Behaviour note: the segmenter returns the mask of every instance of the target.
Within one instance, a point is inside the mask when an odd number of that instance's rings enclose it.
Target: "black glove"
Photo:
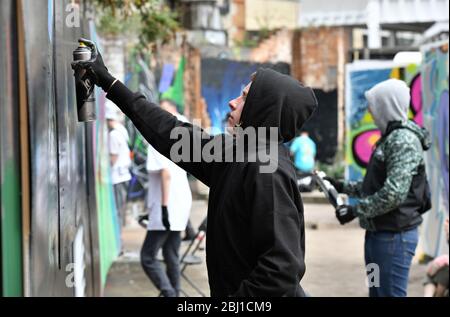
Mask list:
[[[167,206],[163,206],[161,207],[162,211],[162,222],[167,231],[170,231],[170,225],[168,211]]]
[[[140,225],[145,228],[147,227],[145,222],[147,221],[148,223],[149,218],[148,214],[143,215],[139,216],[138,221],[139,225]]]
[[[324,177],[324,180],[326,180],[330,182],[337,191],[339,193],[343,193],[344,187],[344,182],[340,181],[338,181],[330,177]]]
[[[104,63],[101,55],[98,51],[95,43],[91,41],[86,39],[80,38],[79,41],[87,46],[91,51],[91,59],[88,61],[74,61],[71,65],[74,70],[82,69],[86,70],[86,75],[89,76],[90,81],[100,87],[106,92],[107,92],[115,80],[115,79],[109,72]]]
[[[343,205],[337,208],[335,213],[337,218],[341,225],[343,225],[351,221],[356,218],[355,212],[354,211],[354,207],[347,205]]]

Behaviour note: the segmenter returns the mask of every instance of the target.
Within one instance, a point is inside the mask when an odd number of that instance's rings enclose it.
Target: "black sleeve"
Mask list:
[[[247,279],[243,281],[234,296],[243,297],[271,297],[296,296],[301,278],[305,270],[302,242],[303,237],[302,230],[303,223],[300,218],[299,211],[294,201],[294,196],[288,179],[278,172],[271,174],[259,174],[251,187],[248,183],[249,207],[251,211],[251,243],[257,257],[257,264]]]
[[[189,159],[180,161],[175,163],[204,183],[205,185],[210,186],[210,172],[211,164],[202,161],[201,156],[201,150],[206,143],[212,138],[201,129],[191,124],[179,120],[174,116],[153,103],[147,101],[142,94],[131,92],[122,82],[116,82],[107,95],[107,98],[114,102],[130,119],[143,136],[159,153],[172,160],[170,153],[173,145],[179,141],[182,137],[186,138],[186,134],[189,139],[187,143],[183,143],[183,151],[189,150]],[[193,138],[198,135],[198,145],[196,148]],[[178,131],[180,132],[175,134],[171,137],[171,133]]]

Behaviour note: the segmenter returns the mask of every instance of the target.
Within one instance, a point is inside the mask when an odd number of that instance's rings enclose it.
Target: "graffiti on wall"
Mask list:
[[[113,190],[110,169],[109,158],[108,135],[108,130],[105,117],[105,105],[106,101],[105,94],[96,88],[96,103],[97,119],[96,124],[91,126],[94,130],[93,151],[95,155],[94,169],[95,177],[96,203],[98,220],[98,229],[100,262],[100,273],[102,285],[105,285],[108,271],[113,262],[117,258],[121,246],[120,233],[120,227]],[[90,21],[90,32],[92,40],[98,43],[97,35],[94,24]]]
[[[381,135],[374,122],[372,117],[368,111],[368,106],[364,94],[368,90],[377,84],[385,80],[392,78],[404,80],[409,86],[411,90],[411,101],[409,114],[409,118],[413,120],[420,125],[423,126],[422,97],[422,83],[419,65],[398,66],[390,62],[373,62],[365,63],[361,62],[347,65],[346,101],[346,177],[348,180],[357,181],[362,179],[376,143],[379,139]]]
[[[201,92],[207,104],[207,110],[211,120],[212,131],[223,132],[225,128],[225,124],[224,120],[227,114],[230,110],[228,106],[228,102],[240,95],[243,88],[249,83],[251,74],[255,72],[260,67],[265,67],[272,68],[282,73],[286,74],[290,73],[289,65],[284,63],[272,64],[259,64],[246,62],[242,62],[213,58],[202,59],[201,68],[202,87]]]
[[[422,76],[423,116],[424,125],[431,134],[432,144],[431,148],[427,153],[427,170],[428,176],[432,190],[432,210],[425,216],[422,237],[422,244],[424,252],[431,256],[436,256],[444,253],[448,253],[448,247],[443,227],[444,220],[448,216],[449,208],[449,99],[448,91],[449,89],[448,66],[449,59],[448,50],[448,42],[430,45],[423,48],[423,61],[421,69]]]

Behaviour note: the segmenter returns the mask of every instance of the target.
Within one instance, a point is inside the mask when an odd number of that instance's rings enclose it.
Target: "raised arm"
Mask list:
[[[82,87],[86,89],[86,96],[92,89],[92,83],[102,88],[107,94],[107,98],[114,102],[132,121],[135,126],[149,143],[160,153],[174,162],[208,186],[210,185],[211,163],[203,162],[201,156],[201,151],[205,144],[213,138],[208,135],[200,128],[196,127],[189,123],[182,122],[172,115],[158,106],[146,100],[142,94],[132,92],[123,84],[112,76],[104,64],[103,60],[94,43],[85,39],[79,40],[91,49],[92,55],[91,60],[87,61],[79,61],[72,63],[73,70],[83,69],[87,71],[82,78],[76,78],[77,83],[77,87]],[[178,152],[183,151],[182,155],[174,158],[170,155],[174,145],[179,149],[175,154],[181,154]]]
[[[202,160],[200,154],[193,151],[201,151],[206,143],[213,138],[206,134],[202,129],[187,122],[180,121],[176,117],[152,103],[146,100],[142,94],[132,92],[121,82],[117,81],[111,88],[107,94],[107,98],[114,102],[132,121],[135,126],[149,143],[160,153],[200,180],[206,185],[210,185],[209,177],[211,173],[210,169],[213,163],[207,163]],[[171,151],[174,145],[187,156],[178,162],[176,158],[171,156]],[[194,155],[198,155],[197,159],[194,161]],[[198,141],[198,147],[194,146]],[[181,154],[178,150],[175,154]]]

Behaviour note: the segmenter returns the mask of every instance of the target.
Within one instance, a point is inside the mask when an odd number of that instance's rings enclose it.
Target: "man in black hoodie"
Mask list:
[[[268,69],[261,69],[255,75],[252,83],[240,98],[241,113],[232,110],[232,122],[241,128],[276,128],[275,140],[264,133],[266,141],[244,149],[246,159],[237,161],[182,160],[176,164],[210,187],[208,210],[206,255],[211,297],[237,296],[241,297],[254,296],[275,297],[304,295],[300,281],[305,272],[304,255],[304,233],[303,204],[297,187],[294,168],[290,160],[288,150],[282,145],[295,137],[317,106],[317,101],[312,90],[303,86],[292,78]],[[92,51],[92,60],[74,63],[73,67],[87,70],[86,76],[105,91],[108,98],[118,105],[152,146],[163,155],[171,159],[171,147],[181,140],[172,137],[174,129],[184,129],[192,139],[201,131],[201,151],[210,142],[232,138],[226,135],[210,136],[191,124],[183,122],[154,104],[147,101],[143,95],[132,92],[108,72],[93,42],[81,39]],[[265,152],[275,144],[278,155],[270,161],[277,164],[273,173],[261,173],[264,163],[260,160],[252,161],[248,159],[252,152]],[[222,148],[226,153],[227,147],[235,148],[237,135]],[[230,102],[231,110],[238,104]],[[188,149],[194,155],[195,146]]]

